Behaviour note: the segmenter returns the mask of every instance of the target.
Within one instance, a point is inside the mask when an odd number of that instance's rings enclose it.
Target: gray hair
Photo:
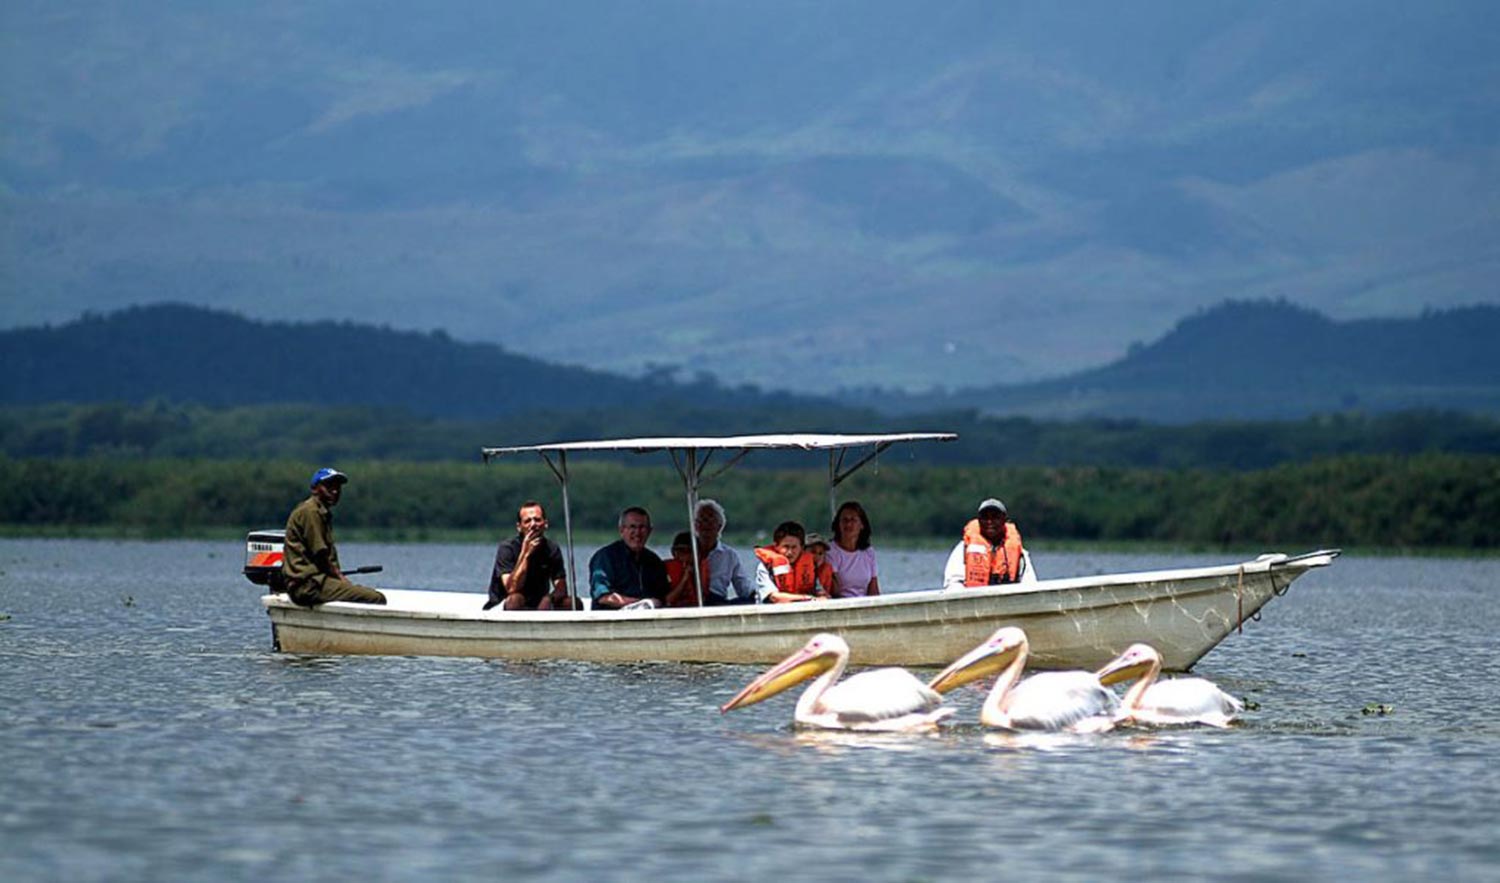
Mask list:
[[[630,506],[621,511],[618,518],[617,527],[623,530],[627,516],[634,514],[644,517],[649,525],[651,524],[651,517],[649,511],[642,507],[638,506]]]
[[[727,517],[724,509],[716,500],[710,499],[703,499],[698,502],[694,512],[695,518],[705,509],[711,509],[716,515],[721,525],[721,530],[727,527]]]

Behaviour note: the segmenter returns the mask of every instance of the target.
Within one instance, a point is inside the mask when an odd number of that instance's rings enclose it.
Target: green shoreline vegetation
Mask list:
[[[871,513],[880,543],[890,547],[943,547],[956,536],[978,500],[994,494],[1006,500],[1029,542],[1037,547],[1144,548],[1299,551],[1326,546],[1373,552],[1479,554],[1500,550],[1500,456],[1422,454],[1333,457],[1255,471],[1181,470],[1097,467],[875,465],[840,487],[838,499],[860,499]],[[0,456],[0,535],[113,538],[240,537],[249,529],[279,527],[304,494],[310,463],[300,460],[100,459],[16,459]],[[530,458],[493,464],[340,459],[338,465],[352,477],[339,510],[340,534],[347,540],[465,542],[490,541],[510,530],[518,502],[535,498],[549,507],[555,534],[562,531],[560,490],[548,469]],[[579,463],[572,465],[573,525],[580,540],[611,538],[615,515],[625,505],[645,505],[653,512],[662,545],[687,521],[681,483],[664,458],[650,457],[637,464]],[[706,486],[702,494],[722,500],[728,511],[730,541],[756,540],[782,519],[794,518],[826,534],[828,503],[824,469],[743,469],[729,471]]]
[[[665,404],[645,408],[585,409],[564,414],[535,412],[482,421],[426,417],[388,408],[283,404],[216,408],[154,401],[142,404],[61,404],[0,407],[0,455],[19,459],[240,460],[475,462],[480,445],[568,439],[670,435],[720,435],[777,431],[900,432],[929,429],[956,432],[957,440],[941,444],[903,446],[885,453],[882,462],[928,466],[1079,466],[1246,471],[1353,455],[1415,455],[1435,453],[1500,456],[1500,418],[1442,411],[1408,411],[1382,414],[1338,413],[1285,421],[1219,421],[1166,425],[1123,419],[1041,421],[1017,417],[988,417],[969,410],[891,417],[831,406],[805,410],[765,407],[715,411]],[[814,464],[803,452],[772,454],[762,451],[746,462],[798,469]]]

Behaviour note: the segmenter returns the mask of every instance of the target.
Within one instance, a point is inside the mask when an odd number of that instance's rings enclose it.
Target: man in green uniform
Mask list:
[[[282,571],[288,594],[294,603],[307,606],[336,601],[377,604],[386,604],[386,597],[379,591],[347,581],[341,570],[333,537],[331,509],[340,499],[342,487],[348,480],[344,474],[325,466],[314,473],[311,480],[311,495],[293,510],[286,525]]]

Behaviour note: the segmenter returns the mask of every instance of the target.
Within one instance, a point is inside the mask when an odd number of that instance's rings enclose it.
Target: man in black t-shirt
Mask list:
[[[548,523],[541,503],[527,500],[518,510],[517,535],[502,542],[498,547],[489,585],[489,598],[483,608],[487,610],[499,605],[508,610],[536,610],[569,609],[571,604],[562,552],[556,543],[544,537]]]

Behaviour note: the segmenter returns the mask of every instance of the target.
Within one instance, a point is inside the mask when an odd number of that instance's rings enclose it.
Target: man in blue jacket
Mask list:
[[[629,507],[621,512],[618,521],[620,539],[600,549],[590,560],[590,588],[594,609],[619,609],[646,599],[660,604],[667,594],[669,587],[665,566],[659,557],[646,546],[652,531],[651,517],[648,511],[640,507]]]

